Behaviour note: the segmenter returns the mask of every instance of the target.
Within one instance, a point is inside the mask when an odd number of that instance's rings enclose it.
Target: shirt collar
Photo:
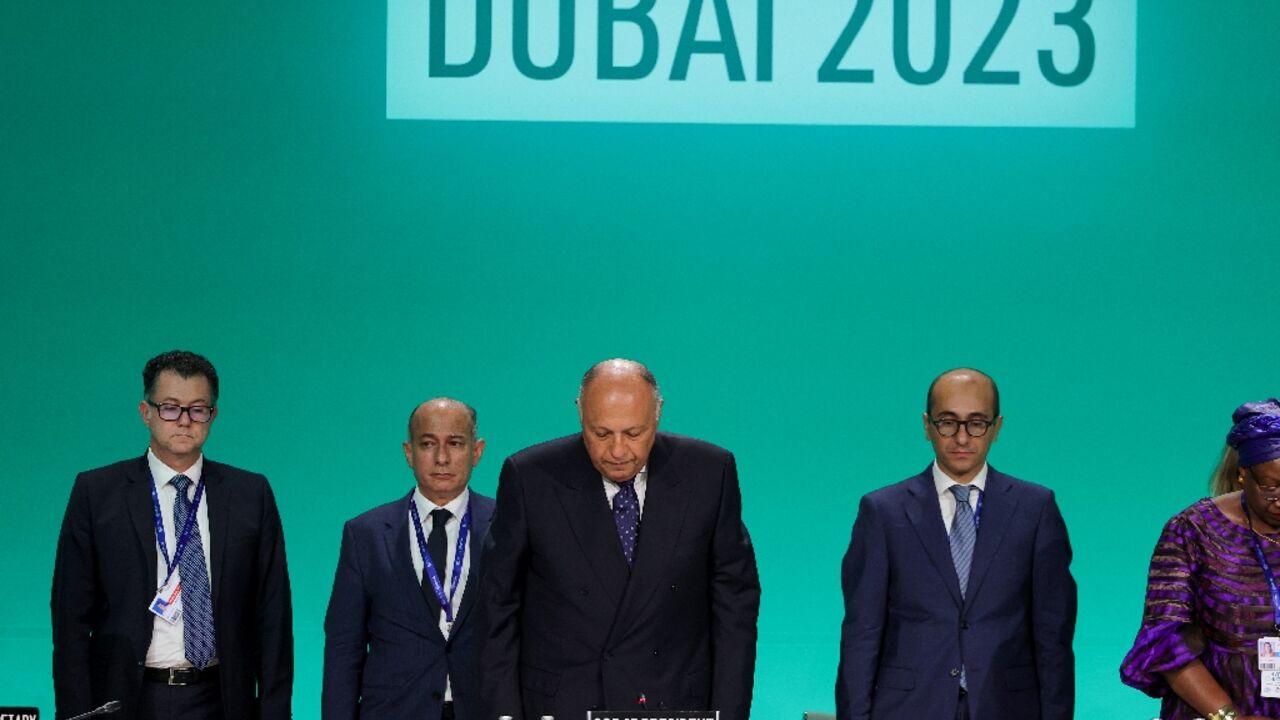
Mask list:
[[[164,487],[176,476],[180,474],[187,476],[193,484],[198,484],[202,476],[203,462],[203,454],[201,454],[193,465],[185,471],[180,473],[169,466],[159,459],[149,446],[147,453],[147,458],[150,472],[154,483],[158,489]]]
[[[939,496],[949,492],[950,487],[959,483],[944,472],[935,460],[932,466],[932,476],[936,491]],[[985,493],[985,485],[988,475],[989,466],[985,461],[977,475],[968,485],[979,489],[979,491]]]
[[[637,474],[633,480],[638,484],[645,484],[647,481],[647,463]],[[606,482],[619,487],[622,483],[615,482],[601,474],[601,479]]]
[[[465,487],[461,493],[452,500],[442,506],[437,505],[423,495],[420,488],[415,485],[414,494],[414,502],[418,505],[419,514],[425,522],[430,512],[436,509],[444,509],[449,511],[452,517],[461,519],[469,503],[469,487]]]

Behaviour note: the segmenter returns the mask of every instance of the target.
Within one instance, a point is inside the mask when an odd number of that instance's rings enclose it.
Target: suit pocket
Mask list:
[[[677,539],[676,546],[681,547],[693,545],[701,546],[710,544],[710,539],[712,535],[712,528],[706,527],[693,529],[687,533],[682,532],[681,536]]]
[[[362,679],[361,687],[372,689],[393,689],[398,690],[414,683],[423,681],[418,672],[403,673],[392,673],[382,672],[370,673],[366,672]]]
[[[682,679],[683,691],[680,697],[681,706],[689,709],[706,708],[710,702],[710,685],[708,672],[695,672],[685,675]]]
[[[1030,666],[1019,666],[1006,669],[1002,674],[1005,687],[1011,691],[1016,691],[1034,689],[1037,684],[1037,677],[1034,667]]]
[[[876,688],[888,688],[902,690],[912,690],[915,686],[915,672],[909,669],[890,666],[881,666],[877,673]]]
[[[560,673],[545,670],[528,665],[521,665],[521,686],[527,690],[549,697],[555,697],[560,683]]]

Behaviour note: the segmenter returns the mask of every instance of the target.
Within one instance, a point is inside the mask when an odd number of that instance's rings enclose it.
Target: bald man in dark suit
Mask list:
[[[924,419],[925,436],[933,446],[936,460],[922,473],[863,497],[842,571],[845,605],[836,693],[838,720],[907,720],[956,718],[960,720],[1072,720],[1074,708],[1074,657],[1072,643],[1076,617],[1076,586],[1069,569],[1071,552],[1065,525],[1051,490],[1001,473],[987,464],[986,457],[1002,426],[996,384],[977,370],[959,369],[942,374],[930,387]]]
[[[736,466],[732,453],[705,442],[657,431],[662,401],[655,378],[642,364],[613,359],[596,365],[584,377],[579,394],[580,433],[531,447],[507,459],[500,475],[496,512],[485,554],[482,584],[484,718],[579,718],[590,709],[718,709],[723,720],[749,720],[752,693],[760,593],[754,553],[743,521]]]
[[[346,523],[326,621],[321,720],[479,720],[478,637],[473,609],[478,592],[475,581],[493,510],[493,500],[469,490],[470,474],[483,455],[485,441],[477,436],[476,413],[469,405],[450,398],[437,398],[420,404],[411,415],[404,453],[417,485],[407,495],[362,514]]]

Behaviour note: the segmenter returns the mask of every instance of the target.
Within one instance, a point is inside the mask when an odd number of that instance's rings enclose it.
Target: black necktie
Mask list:
[[[435,569],[441,585],[441,589],[446,591],[447,597],[447,571],[445,567],[447,547],[447,537],[445,527],[448,521],[452,517],[452,513],[444,508],[431,511],[432,527],[427,540],[427,548],[429,557]],[[431,588],[428,572],[424,569],[422,576],[422,584],[427,593],[434,598],[434,592]]]

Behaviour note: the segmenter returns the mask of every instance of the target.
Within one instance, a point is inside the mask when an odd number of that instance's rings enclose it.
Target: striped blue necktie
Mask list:
[[[978,492],[977,488],[957,484],[949,488],[956,499],[956,508],[950,532],[950,542],[953,561],[958,577],[962,597],[966,595],[977,532],[974,513],[969,501],[971,491]],[[967,688],[967,674],[963,665],[961,669],[960,684],[961,688]]]
[[[952,558],[958,576],[962,597],[966,594],[976,538],[976,527],[974,513],[969,501],[971,487],[966,485],[953,485],[950,489],[956,499],[956,508],[950,532],[950,542]]]
[[[182,617],[184,632],[185,657],[197,668],[204,669],[210,665],[216,653],[216,645],[210,587],[201,537],[197,518],[193,523],[190,536],[179,560],[178,570],[181,582]],[[170,481],[177,490],[173,513],[175,533],[181,533],[193,505],[186,495],[192,481],[187,476],[179,474]]]

